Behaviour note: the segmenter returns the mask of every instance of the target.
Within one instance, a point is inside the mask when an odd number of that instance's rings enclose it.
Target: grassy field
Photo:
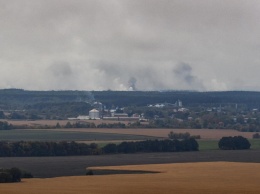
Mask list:
[[[259,181],[260,177],[260,164],[254,163],[241,163],[219,162],[204,162],[202,163],[184,163],[147,165],[129,166],[119,166],[96,168],[94,169],[131,170],[154,171],[161,173],[147,174],[125,174],[115,175],[93,176],[82,176],[64,177],[44,179],[24,179],[21,183],[13,184],[1,184],[0,189],[0,193],[11,194],[25,194],[30,193],[47,194],[56,194],[60,193],[69,194],[86,194],[84,193],[101,194],[105,193],[108,194],[131,194],[129,193],[142,194],[146,193],[153,194],[162,193],[166,194],[175,193],[211,193],[215,194],[226,193],[260,193]]]
[[[251,144],[251,149],[260,149],[260,139],[251,139],[249,140]]]
[[[218,147],[218,140],[197,140],[199,144],[199,149],[200,151],[209,150],[216,150],[220,149]],[[251,144],[251,149],[260,149],[260,139],[249,139],[249,141]]]
[[[199,149],[200,151],[209,150],[216,150],[220,149],[218,147],[218,140],[197,140],[199,144]]]

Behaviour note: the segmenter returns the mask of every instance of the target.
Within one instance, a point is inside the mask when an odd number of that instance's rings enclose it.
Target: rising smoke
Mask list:
[[[260,32],[259,17],[260,1],[225,1],[203,0],[193,1],[123,0],[106,1],[102,0],[89,1],[27,0],[25,1],[0,1],[1,26],[0,39],[0,88],[20,88],[32,90],[125,90],[165,90],[170,89],[183,90],[218,90],[235,89],[260,90],[259,79],[259,36]],[[187,62],[178,64],[182,61]]]
[[[136,89],[136,83],[137,81],[135,77],[131,77],[128,82],[129,89],[127,90],[131,91],[135,91]]]
[[[182,84],[188,86],[188,88],[195,88],[200,90],[204,90],[205,88],[202,82],[197,76],[193,75],[193,71],[191,66],[187,63],[181,63],[177,65],[177,66],[173,71],[175,76],[180,80]]]

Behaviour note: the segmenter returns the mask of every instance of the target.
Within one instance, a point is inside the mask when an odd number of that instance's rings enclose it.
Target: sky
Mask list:
[[[186,90],[209,91],[244,90],[260,91],[260,0],[130,0],[0,0],[0,89],[9,88],[16,88],[30,90],[159,90]]]

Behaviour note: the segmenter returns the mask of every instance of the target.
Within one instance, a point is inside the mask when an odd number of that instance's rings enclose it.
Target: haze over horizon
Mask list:
[[[68,0],[22,0],[0,0],[0,68],[0,89],[9,88],[19,88],[29,90],[158,90],[182,90],[215,91],[237,90],[260,91],[260,19],[260,1],[256,0],[199,0],[195,1],[189,0],[81,0],[74,1]]]

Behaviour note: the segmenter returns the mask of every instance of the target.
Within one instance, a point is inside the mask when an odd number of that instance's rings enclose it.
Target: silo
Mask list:
[[[99,111],[95,109],[91,109],[93,110],[89,111],[89,118],[92,119],[99,119],[100,118],[99,113]]]

